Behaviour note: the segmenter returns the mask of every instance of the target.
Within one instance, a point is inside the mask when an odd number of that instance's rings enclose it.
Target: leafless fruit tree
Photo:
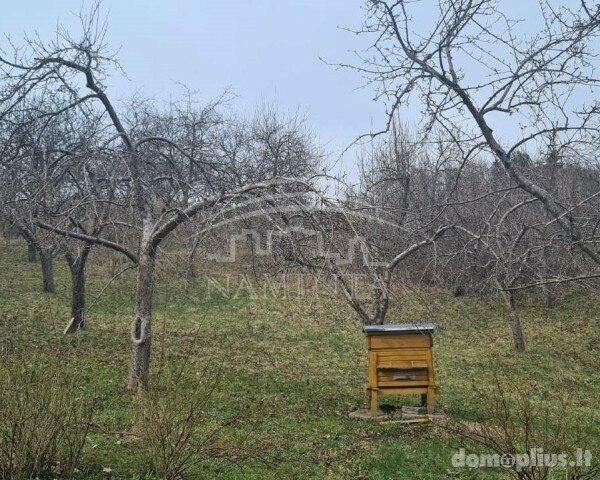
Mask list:
[[[523,23],[510,18],[494,0],[440,0],[436,2],[370,0],[365,3],[368,11],[364,26],[357,32],[374,38],[369,55],[364,55],[360,65],[345,65],[357,70],[378,88],[378,97],[387,103],[390,116],[385,130],[389,129],[394,115],[416,97],[422,106],[422,125],[425,129],[440,128],[448,134],[459,149],[464,163],[483,152],[490,154],[498,161],[515,184],[540,202],[548,212],[549,220],[556,223],[582,252],[599,265],[600,257],[595,248],[596,240],[582,231],[578,210],[586,201],[565,205],[541,184],[525,174],[514,160],[520,150],[552,140],[555,145],[583,148],[596,140],[598,132],[598,110],[593,93],[599,82],[595,75],[596,57],[594,53],[594,42],[600,31],[600,6],[582,0],[570,6],[553,7],[553,2],[541,0],[539,22],[532,18]],[[501,120],[510,127],[504,132],[492,127]]]
[[[81,15],[82,36],[76,39],[59,26],[55,39],[46,44],[36,37],[27,40],[22,48],[14,48],[10,57],[4,52],[0,58],[0,73],[2,80],[2,106],[0,120],[4,120],[21,108],[26,100],[39,95],[51,100],[57,107],[39,113],[39,119],[55,117],[73,109],[79,109],[105,121],[114,133],[93,148],[93,155],[104,153],[103,161],[110,165],[109,176],[102,181],[116,191],[118,207],[109,221],[120,229],[120,238],[108,238],[96,232],[88,232],[66,215],[60,215],[51,222],[36,219],[36,226],[68,239],[110,248],[123,254],[137,265],[137,287],[135,313],[131,328],[131,363],[128,388],[141,393],[147,388],[151,343],[152,305],[157,254],[160,246],[171,233],[192,218],[220,205],[234,203],[240,199],[294,184],[307,189],[307,183],[279,177],[225,189],[210,180],[219,178],[224,168],[202,154],[202,139],[191,136],[192,145],[161,135],[164,131],[143,108],[122,111],[110,98],[105,88],[105,79],[111,68],[118,68],[117,62],[107,51],[105,41],[106,25],[100,17],[97,3],[88,15]],[[186,158],[196,173],[191,177],[173,162],[173,157]],[[99,203],[87,194],[84,199],[77,199],[77,206]],[[139,115],[149,117],[140,120]]]

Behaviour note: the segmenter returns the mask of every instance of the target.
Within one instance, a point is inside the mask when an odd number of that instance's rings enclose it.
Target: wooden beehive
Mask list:
[[[367,340],[369,381],[367,388],[370,404],[370,416],[375,417],[378,413],[378,400],[380,395],[392,395],[421,394],[422,405],[427,407],[427,414],[433,413],[435,392],[435,381],[432,352],[434,323],[418,324],[372,325],[363,328]]]

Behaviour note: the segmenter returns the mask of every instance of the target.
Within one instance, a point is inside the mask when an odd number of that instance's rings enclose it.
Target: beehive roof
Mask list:
[[[374,325],[365,325],[363,328],[363,332],[368,333],[432,333],[435,331],[435,324],[431,323],[406,323],[404,324],[396,324]]]

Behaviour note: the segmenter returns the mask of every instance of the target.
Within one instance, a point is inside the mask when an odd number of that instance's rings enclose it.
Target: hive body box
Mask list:
[[[372,325],[363,328],[367,340],[369,381],[367,388],[370,399],[370,416],[375,417],[378,411],[378,399],[380,395],[390,395],[421,394],[422,404],[427,406],[427,414],[433,414],[435,391],[435,382],[432,351],[434,325],[430,323],[422,324]]]

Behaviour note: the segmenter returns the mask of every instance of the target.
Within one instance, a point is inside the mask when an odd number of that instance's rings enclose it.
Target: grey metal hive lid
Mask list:
[[[374,325],[367,325],[363,326],[363,332],[368,333],[433,333],[435,330],[435,324],[431,323],[424,323],[418,324],[414,323],[412,324],[396,324]]]

